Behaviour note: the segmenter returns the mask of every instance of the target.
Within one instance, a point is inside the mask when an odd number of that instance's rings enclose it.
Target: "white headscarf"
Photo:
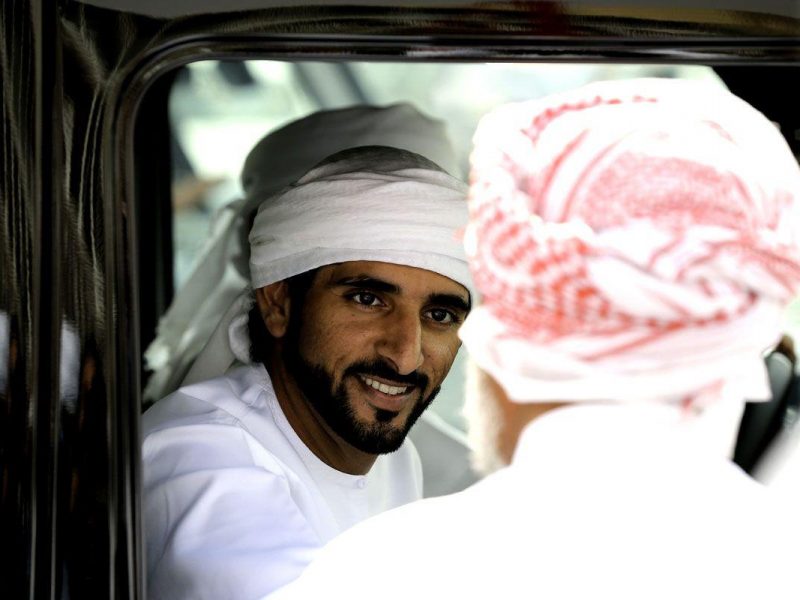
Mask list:
[[[470,194],[470,222],[465,239],[476,284],[484,303],[472,312],[459,332],[472,358],[501,384],[511,399],[520,402],[563,401],[661,401],[698,407],[716,399],[768,399],[769,393],[762,353],[779,339],[782,310],[800,287],[800,169],[781,134],[762,114],[728,92],[704,84],[675,80],[637,80],[601,83],[535,101],[502,107],[482,119],[475,137]]]
[[[467,224],[466,185],[431,164],[421,166],[415,164],[420,157],[390,148],[370,146],[357,149],[358,155],[327,162],[313,169],[293,185],[263,202],[254,221],[249,238],[251,288],[256,289],[325,265],[360,260],[377,261],[425,269],[445,276],[469,289],[471,282],[465,254],[456,233]],[[222,374],[237,361],[250,363],[250,340],[247,327],[248,313],[253,301],[252,291],[241,294],[220,323],[210,341],[193,365],[183,383],[189,384]]]
[[[190,276],[159,323],[156,338],[144,353],[148,368],[154,371],[143,393],[146,399],[155,400],[166,395],[180,386],[199,353],[209,342],[221,318],[230,311],[249,282],[249,245],[247,241],[253,214],[263,201],[293,182],[326,157],[343,149],[369,145],[383,145],[412,151],[431,160],[450,173],[458,174],[455,156],[441,121],[425,116],[408,104],[398,104],[386,107],[358,107],[318,112],[271,132],[256,145],[246,159],[241,180],[247,197],[226,206],[215,219],[209,241],[201,252]],[[199,365],[194,370],[195,376],[215,368]]]

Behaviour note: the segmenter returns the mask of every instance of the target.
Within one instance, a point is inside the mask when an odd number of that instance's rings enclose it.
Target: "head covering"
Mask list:
[[[264,202],[259,209],[249,237],[251,287],[256,289],[327,264],[361,260],[377,261],[416,267],[439,273],[469,288],[470,276],[462,244],[455,234],[467,224],[466,185],[441,170],[434,163],[418,166],[403,160],[405,154],[412,162],[416,155],[392,148],[369,146],[347,152],[348,156],[316,167],[283,192]]]
[[[355,149],[342,158],[316,166],[293,185],[263,202],[257,213],[249,238],[251,288],[256,289],[325,265],[343,262],[364,260],[385,262],[425,269],[445,276],[470,289],[470,275],[463,247],[456,234],[467,224],[466,185],[441,170],[429,161],[419,162],[420,156],[397,149],[371,146]],[[237,361],[250,363],[250,340],[247,327],[249,310],[253,302],[253,293],[249,290],[241,294],[220,322],[210,341],[197,358],[183,381],[186,385],[222,374]]]
[[[229,311],[249,282],[249,246],[247,238],[255,211],[263,201],[293,182],[326,157],[343,149],[375,144],[404,149],[425,156],[452,174],[458,172],[455,156],[447,136],[443,122],[424,115],[408,104],[396,104],[385,107],[360,106],[343,109],[320,111],[270,133],[255,146],[246,159],[241,178],[246,198],[230,203],[218,214],[212,226],[209,240],[199,255],[194,269],[159,323],[156,338],[144,353],[148,368],[154,371],[144,391],[145,399],[154,400],[164,396],[179,387],[199,353],[209,342],[221,318]]]
[[[245,160],[241,176],[242,186],[248,198],[257,199],[254,209],[266,198],[297,180],[311,168],[327,157],[345,149],[363,146],[379,145],[408,150],[429,159],[450,174],[457,176],[461,172],[443,121],[426,116],[409,103],[400,103],[384,107],[358,106],[342,109],[318,111],[304,118],[294,121],[267,135],[255,145]]]
[[[798,200],[800,173],[795,159],[776,127],[747,103],[711,84],[676,80],[633,80],[597,83],[539,100],[500,107],[482,120],[475,135],[470,194],[470,222],[464,239],[482,305],[472,312],[459,332],[472,357],[503,386],[510,399],[520,402],[555,401],[664,401],[696,406],[719,397],[761,399],[770,397],[761,353],[779,340],[782,311],[800,285]]]

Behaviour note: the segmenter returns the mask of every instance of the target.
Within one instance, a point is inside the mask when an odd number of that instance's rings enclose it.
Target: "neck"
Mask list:
[[[277,347],[270,355],[266,364],[278,402],[290,425],[301,440],[314,455],[328,465],[338,471],[354,475],[363,475],[368,473],[377,458],[377,455],[364,452],[351,445],[330,428],[306,398],[281,359],[280,351]]]

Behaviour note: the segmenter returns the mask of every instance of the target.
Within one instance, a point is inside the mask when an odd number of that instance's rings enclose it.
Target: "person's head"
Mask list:
[[[340,152],[321,163],[289,189],[264,203],[256,219],[251,236],[251,272],[256,302],[248,316],[252,359],[265,363],[272,373],[279,366],[330,428],[349,444],[372,455],[398,449],[412,424],[434,398],[461,345],[456,332],[470,309],[469,274],[456,232],[466,221],[465,187],[427,159],[413,153],[386,147],[365,147]]]
[[[449,173],[458,176],[461,171],[443,121],[426,115],[407,102],[384,106],[361,105],[329,110],[320,110],[272,130],[250,150],[240,176],[245,198],[227,204],[215,221],[211,238],[204,244],[203,259],[197,263],[160,322],[156,338],[145,353],[146,366],[153,372],[143,393],[149,401],[161,398],[183,385],[223,375],[245,349],[235,346],[228,333],[235,322],[240,325],[249,274],[249,235],[255,212],[262,203],[294,182],[325,158],[345,149],[378,144],[408,150],[430,159]]]
[[[475,136],[470,191],[470,221],[464,239],[480,301],[459,332],[475,365],[467,401],[474,439],[490,447],[479,460],[487,468],[508,462],[525,424],[566,403],[658,403],[691,418],[713,402],[737,403],[770,397],[761,354],[779,340],[781,312],[800,286],[800,266],[798,205],[800,169],[778,130],[763,115],[735,96],[710,84],[673,80],[637,80],[601,83],[534,101],[501,107],[483,118]]]

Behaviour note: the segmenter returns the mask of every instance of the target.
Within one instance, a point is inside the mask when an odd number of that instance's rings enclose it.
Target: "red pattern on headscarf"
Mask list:
[[[507,130],[498,130],[495,147],[474,156],[470,208],[471,226],[478,241],[471,257],[475,283],[483,296],[483,304],[517,336],[544,343],[572,335],[604,336],[634,328],[641,333],[636,339],[598,353],[594,358],[624,351],[673,331],[729,321],[751,309],[761,293],[750,278],[770,280],[769,289],[782,288],[789,299],[800,281],[800,263],[796,246],[771,239],[766,233],[774,231],[797,191],[777,189],[772,193],[743,179],[725,163],[704,162],[670,152],[688,140],[676,139],[687,132],[660,128],[659,119],[670,111],[669,98],[637,95],[595,96],[585,99],[570,97],[553,106],[532,105],[537,112],[521,127],[509,120]],[[660,301],[680,316],[666,319],[629,312],[604,293],[590,273],[589,262],[599,257],[612,257],[642,270],[642,276],[666,280],[654,271],[656,263],[682,253],[689,233],[703,226],[726,231],[722,239],[705,239],[704,252],[685,263],[672,279],[676,285],[693,287],[713,300],[716,293],[707,278],[732,261],[741,268],[744,278],[735,302],[710,314],[697,314],[663,296]],[[596,241],[596,234],[644,220],[656,227],[666,240],[642,266],[635,255],[616,254]],[[713,106],[708,116],[688,115],[704,145],[739,151],[744,143],[713,117]],[[653,121],[644,127],[630,127],[625,121],[626,109],[647,105]],[[604,121],[601,144],[592,121],[585,115],[600,108],[597,119],[619,118],[619,129]],[[556,151],[553,139],[541,144],[552,128],[578,116],[578,125],[559,128]],[[552,224],[579,223],[589,228],[584,236],[579,228],[552,228]],[[507,146],[521,148],[532,162],[519,162],[519,152],[506,151]],[[592,158],[573,158],[589,151]],[[721,272],[720,277],[730,284],[730,276]],[[558,179],[560,192],[553,191]],[[586,150],[591,135],[592,147]]]

